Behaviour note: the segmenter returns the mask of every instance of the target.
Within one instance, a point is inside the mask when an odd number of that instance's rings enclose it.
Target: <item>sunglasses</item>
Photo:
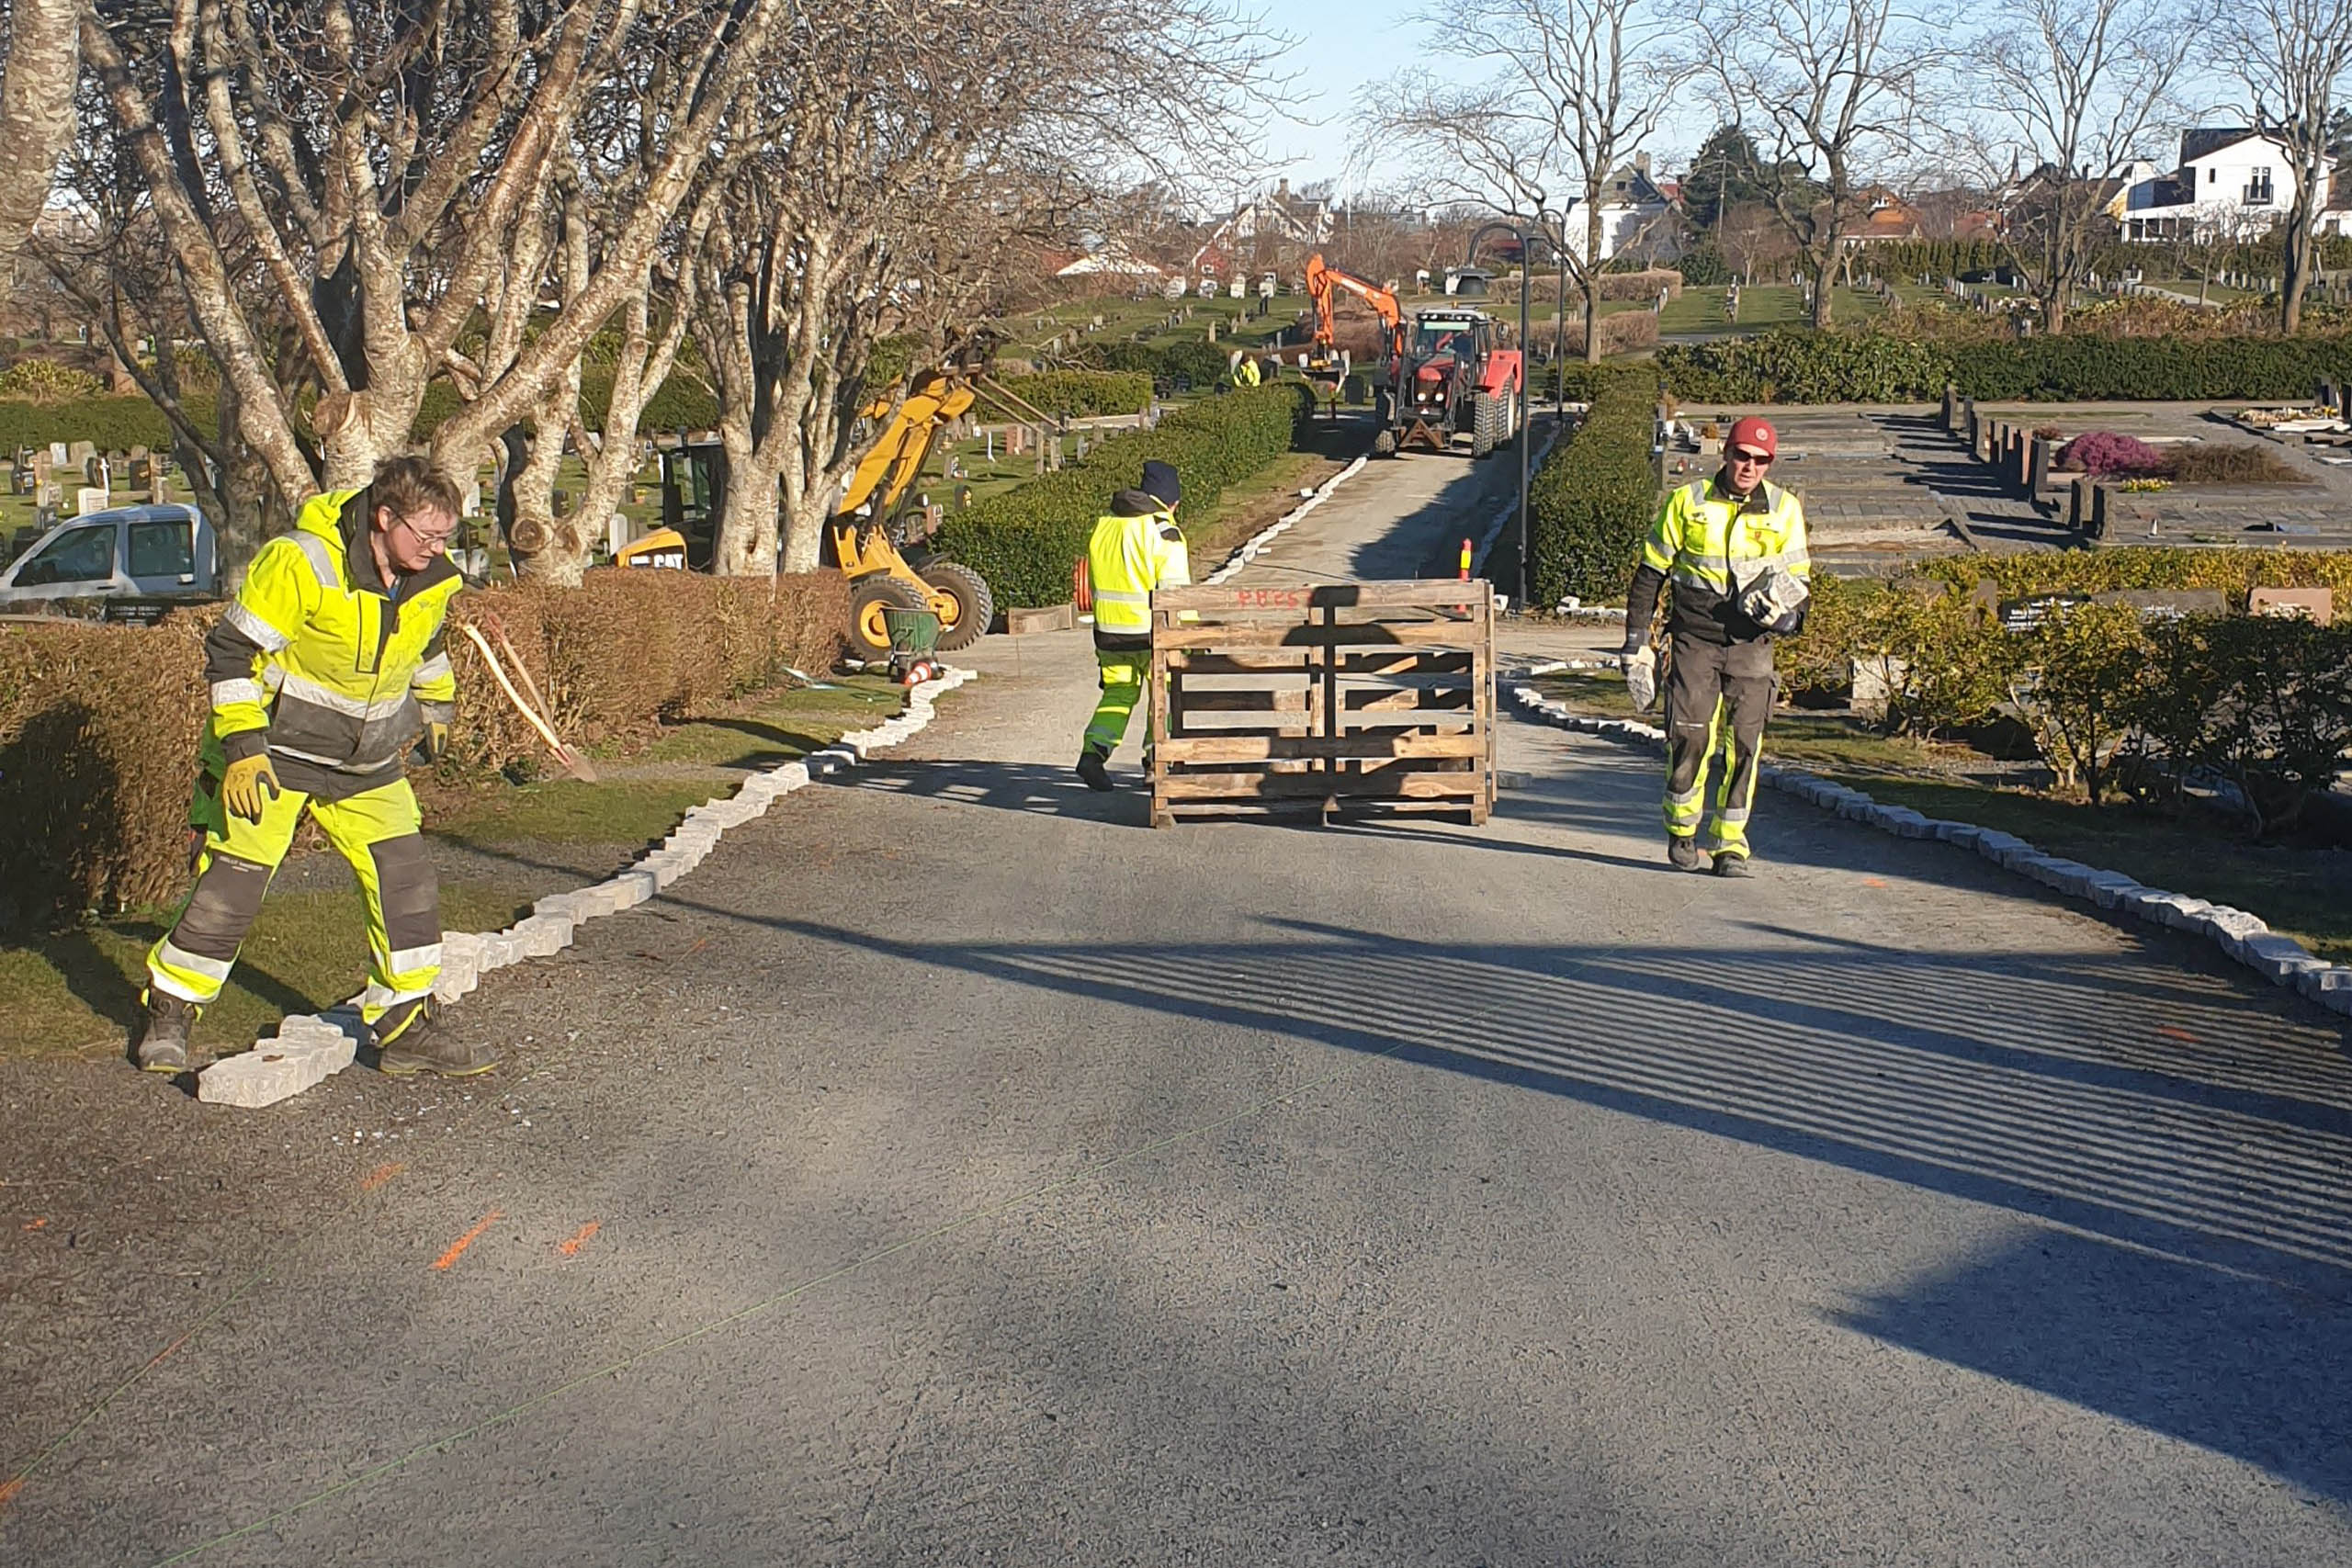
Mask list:
[[[1731,455],[1731,459],[1734,463],[1757,466],[1770,466],[1774,459],[1770,456],[1753,453],[1740,449],[1735,449]]]

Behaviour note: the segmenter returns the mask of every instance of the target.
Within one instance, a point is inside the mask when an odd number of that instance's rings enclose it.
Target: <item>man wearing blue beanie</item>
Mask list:
[[[1154,589],[1189,586],[1189,560],[1184,538],[1173,517],[1182,491],[1174,467],[1155,459],[1144,465],[1138,488],[1118,491],[1112,499],[1110,513],[1099,519],[1089,540],[1088,563],[1102,695],[1085,733],[1076,771],[1091,789],[1106,792],[1114,787],[1106,763],[1125,735],[1147,678],[1151,643],[1150,597]]]

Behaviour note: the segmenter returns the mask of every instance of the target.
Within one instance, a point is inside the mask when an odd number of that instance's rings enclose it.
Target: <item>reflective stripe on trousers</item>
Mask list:
[[[165,936],[148,955],[150,987],[203,1006],[218,997],[306,808],[355,871],[365,901],[369,983],[362,999],[362,1017],[371,1022],[394,1003],[429,993],[440,971],[441,941],[436,879],[424,846],[416,801],[405,778],[339,801],[322,801],[288,789],[268,802],[259,824],[226,814],[220,799],[218,778],[201,781],[191,819],[207,830],[196,882]]]
[[[1097,649],[1102,694],[1082,739],[1085,748],[1108,752],[1115,750],[1125,735],[1135,708],[1143,703],[1150,654],[1147,650],[1114,651]]]

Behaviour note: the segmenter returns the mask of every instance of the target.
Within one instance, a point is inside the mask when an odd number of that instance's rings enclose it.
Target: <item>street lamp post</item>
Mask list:
[[[1464,265],[1474,263],[1480,244],[1489,233],[1501,232],[1510,233],[1520,241],[1521,273],[1519,338],[1522,362],[1517,401],[1517,427],[1519,454],[1518,543],[1518,599],[1524,614],[1530,592],[1530,515],[1529,512],[1530,464],[1529,400],[1526,372],[1526,352],[1530,338],[1530,306],[1532,273],[1531,242],[1544,231],[1512,220],[1493,220],[1482,226],[1470,238]]]

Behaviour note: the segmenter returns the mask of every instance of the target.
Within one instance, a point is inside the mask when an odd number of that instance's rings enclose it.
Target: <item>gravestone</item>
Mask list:
[[[87,465],[97,454],[94,444],[87,441],[76,441],[68,445],[62,465],[78,470],[86,470]]]
[[[2091,513],[2093,482],[2088,476],[2079,476],[2071,480],[2068,522],[2069,528],[2080,531],[2087,527]]]
[[[107,489],[95,487],[82,487],[76,491],[76,516],[87,516],[107,510],[109,499]]]
[[[2117,502],[2117,492],[2110,486],[2094,483],[2092,487],[2091,510],[2087,532],[2092,538],[2104,538],[2109,532]]]
[[[2333,602],[2332,590],[2326,587],[2306,588],[2282,588],[2255,587],[2249,594],[2249,613],[2257,615],[2308,618],[2325,627],[2332,624]]]
[[[2191,615],[2221,615],[2228,613],[2228,600],[2221,590],[2120,590],[2102,592],[2092,595],[2094,602],[2105,604],[2124,604],[2140,610],[2143,619],[2177,619]]]
[[[1948,433],[1955,433],[1958,427],[1959,404],[1956,385],[1949,380],[1944,384],[1941,414],[1943,423]]]
[[[2057,593],[2001,601],[1996,608],[2003,631],[2014,636],[2032,633],[2052,615],[2077,605],[2091,602],[2087,595]]]
[[[72,461],[69,446],[65,443],[54,442],[48,446],[48,459],[50,467],[53,469],[65,467]]]

